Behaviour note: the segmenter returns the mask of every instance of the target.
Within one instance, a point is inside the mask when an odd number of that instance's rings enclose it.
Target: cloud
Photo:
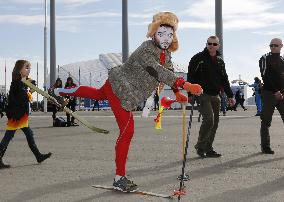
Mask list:
[[[76,5],[78,6],[92,3],[103,1],[104,0],[56,0],[56,3],[59,4]],[[20,4],[24,5],[25,4],[44,4],[44,1],[34,0],[9,0],[9,3]],[[5,1],[3,0],[2,0],[3,2]]]
[[[215,24],[207,22],[193,22],[181,21],[179,24],[179,29],[191,28],[206,29],[215,29]]]
[[[283,0],[237,0],[239,1],[231,0],[223,1],[223,26],[224,30],[255,30],[263,28],[276,26],[283,27],[284,25],[284,12],[277,12],[280,3],[283,3]],[[180,18],[179,28],[182,29],[190,28],[199,29],[207,29],[211,30],[215,28],[215,14],[214,1],[212,4],[212,0],[202,0],[198,1],[192,1],[196,3],[188,4],[188,8],[177,13]],[[81,29],[81,25],[94,18],[98,18],[97,22],[94,20],[90,23],[101,23],[108,22],[108,18],[116,18],[121,17],[121,12],[115,12],[101,11],[103,12],[81,13],[75,13],[73,12],[69,15],[57,15],[56,17],[58,21],[58,30],[61,30],[75,32]],[[43,25],[44,21],[44,16],[38,15],[31,16],[23,15],[0,15],[0,23],[10,23],[26,25]],[[142,25],[149,24],[152,18],[153,13],[148,10],[140,13],[129,13],[129,24],[134,25]],[[82,5],[106,0],[58,0],[57,4],[78,5]],[[15,3],[32,4],[39,4],[39,0],[28,0],[24,1],[20,0],[10,0]]]
[[[12,24],[12,23],[16,24],[29,25],[40,24],[44,24],[44,15],[35,15],[31,16],[25,15],[0,15],[0,23],[5,24]]]
[[[284,1],[280,0],[249,0],[251,1],[243,0],[227,0],[223,2],[223,24],[224,29],[229,30],[235,30],[254,29],[277,25],[284,26],[284,13],[276,11],[279,6]],[[190,22],[186,21],[181,21],[182,26],[185,28],[191,27],[191,28],[210,29],[212,28],[212,22],[214,25],[215,14],[215,10],[214,3],[212,3],[212,0],[201,0],[196,3],[190,4],[188,9],[180,12],[181,17],[189,17],[192,19]]]
[[[79,26],[83,21],[79,19],[83,19],[102,18],[117,17],[121,16],[121,13],[109,12],[97,12],[95,13],[82,14],[74,15],[57,15],[56,18],[58,25],[58,30],[70,31],[73,32],[77,30],[78,30]],[[0,24],[11,24],[30,25],[43,25],[44,23],[44,15],[0,15]],[[47,18],[47,23],[49,23],[49,15]],[[99,22],[103,23],[101,20],[97,22]]]
[[[284,31],[256,31],[252,32],[252,33],[260,35],[275,36],[279,35],[283,35],[284,33]]]

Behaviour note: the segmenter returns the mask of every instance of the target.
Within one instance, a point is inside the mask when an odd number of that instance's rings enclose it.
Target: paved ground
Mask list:
[[[36,141],[42,152],[53,152],[52,158],[43,163],[38,165],[28,147],[24,136],[21,131],[17,132],[6,153],[4,161],[12,165],[12,169],[0,170],[0,201],[10,202],[29,201],[44,201],[48,202],[59,201],[77,202],[102,201],[130,202],[137,201],[168,201],[164,199],[95,189],[90,186],[96,184],[111,185],[114,175],[114,147],[118,131],[115,121],[110,111],[80,112],[86,119],[96,125],[111,131],[108,135],[95,134],[85,127],[55,128],[51,127],[51,114],[34,113],[30,119],[30,125],[36,135]],[[259,117],[254,117],[255,109],[245,111],[229,112],[227,116],[221,119],[214,146],[217,151],[223,154],[223,158],[213,159],[202,159],[198,158],[193,147],[196,142],[200,125],[194,115],[189,152],[189,156],[186,166],[186,171],[192,179],[187,183],[187,194],[182,201],[222,202],[244,201],[279,202],[284,200],[284,146],[283,123],[279,115],[275,112],[271,129],[272,147],[275,151],[275,155],[261,155],[259,144],[259,128],[260,122]],[[160,193],[171,193],[178,188],[179,182],[175,179],[181,172],[181,111],[167,111],[163,120],[163,130],[157,132],[153,126],[153,116],[145,119],[139,117],[140,113],[135,113],[136,130],[129,155],[127,164],[129,177],[139,185],[140,189]],[[6,118],[1,118],[0,123],[0,138],[4,134]]]

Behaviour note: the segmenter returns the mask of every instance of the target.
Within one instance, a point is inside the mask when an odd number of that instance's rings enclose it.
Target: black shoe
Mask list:
[[[74,122],[71,122],[71,125],[69,126],[78,126],[80,125]]]
[[[275,152],[273,150],[272,151],[270,147],[264,147],[261,149],[262,153],[267,154],[274,154]]]
[[[45,154],[41,154],[37,157],[36,158],[38,163],[40,163],[44,161],[49,158],[51,158],[49,157],[53,154],[49,152],[50,153]]]
[[[197,149],[196,151],[198,155],[202,158],[205,158],[206,156],[204,150],[200,149]]]
[[[4,164],[1,158],[0,160],[0,169],[3,169],[10,168],[10,165]]]
[[[123,176],[117,181],[114,180],[113,184],[113,188],[116,190],[118,190],[124,192],[134,192],[138,190],[138,186],[134,183],[132,183],[134,182],[129,180],[124,176]]]
[[[262,114],[258,113],[254,116],[260,116]]]
[[[212,151],[206,152],[206,157],[209,158],[218,158],[222,156],[222,155],[213,150]]]

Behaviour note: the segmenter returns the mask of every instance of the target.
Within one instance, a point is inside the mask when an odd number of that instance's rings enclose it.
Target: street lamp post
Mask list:
[[[47,91],[47,77],[46,79],[47,75],[47,0],[45,0],[45,17],[44,34],[44,91]],[[44,100],[44,104],[43,109],[46,114],[47,110],[47,98],[44,97],[43,100]]]
[[[56,79],[56,42],[55,25],[55,0],[50,0],[50,85],[54,84]]]
[[[223,45],[224,47],[223,40],[223,29],[222,12],[222,0],[215,0],[215,29],[216,35],[219,39],[219,41],[221,45],[219,49],[219,51],[221,55],[221,57],[225,57],[223,55]]]
[[[125,61],[128,59],[129,53],[128,34],[128,4],[127,0],[122,0],[122,62],[125,63]]]
[[[6,76],[6,59],[5,61],[5,96],[7,93],[7,89]]]

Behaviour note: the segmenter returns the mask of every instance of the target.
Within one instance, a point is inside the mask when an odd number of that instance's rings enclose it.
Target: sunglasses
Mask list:
[[[276,47],[276,48],[280,46],[277,44],[271,44],[268,46],[272,47]]]
[[[217,43],[213,43],[207,42],[207,45],[211,46],[210,45],[216,46],[220,45]]]

